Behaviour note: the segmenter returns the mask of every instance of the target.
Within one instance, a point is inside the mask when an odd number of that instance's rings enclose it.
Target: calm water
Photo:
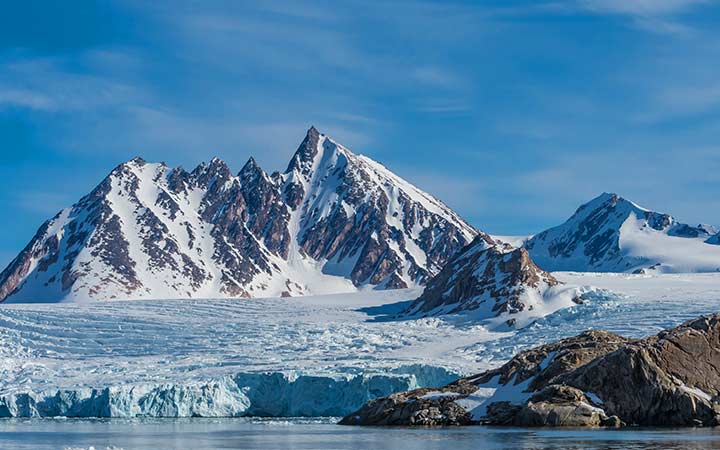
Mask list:
[[[185,419],[151,420],[114,420],[0,420],[0,449],[26,449],[30,450],[61,449],[191,449],[195,450],[212,449],[330,449],[334,450],[355,449],[410,449],[414,450],[433,449],[471,450],[492,449],[697,449],[720,448],[720,429],[669,429],[582,430],[520,429],[478,427],[447,429],[363,428],[337,426],[330,420]]]

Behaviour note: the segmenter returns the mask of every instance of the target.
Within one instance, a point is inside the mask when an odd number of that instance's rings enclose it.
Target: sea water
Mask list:
[[[278,420],[239,418],[235,419],[118,419],[93,420],[13,419],[0,420],[0,448],[9,450],[102,449],[148,450],[163,449],[254,449],[263,450],[294,449],[311,450],[330,449],[334,450],[357,449],[371,450],[400,449],[424,450],[435,449],[469,450],[496,449],[697,449],[720,448],[720,430],[709,428],[685,429],[532,429],[485,427],[481,426],[460,428],[398,428],[352,427],[336,425],[336,418]]]

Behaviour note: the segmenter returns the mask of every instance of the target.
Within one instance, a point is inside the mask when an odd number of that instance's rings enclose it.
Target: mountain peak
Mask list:
[[[232,179],[232,174],[226,163],[221,159],[217,157],[213,157],[209,163],[204,162],[200,164],[191,172],[191,176],[202,186],[208,186],[215,181],[226,181]]]
[[[576,213],[587,209],[592,210],[603,207],[614,206],[619,202],[624,200],[619,194],[615,193],[603,192],[589,201],[581,205],[576,212]]]
[[[253,172],[257,171],[260,167],[256,160],[251,156],[242,168],[240,172],[240,173]]]
[[[238,174],[242,184],[246,184],[261,177],[264,178],[269,178],[265,172],[259,165],[256,160],[252,157],[250,157]]]
[[[133,165],[142,166],[146,164],[147,163],[142,157],[136,156],[127,162],[126,164]]]
[[[148,163],[142,158],[138,156],[119,164],[112,172],[121,172],[128,169],[140,168],[146,165]]]
[[[611,210],[626,217],[631,213],[642,216],[657,216],[656,219],[660,219],[658,223],[665,222],[665,225],[669,225],[674,219],[667,214],[657,213],[645,208],[630,200],[616,193],[612,193],[604,192],[591,200],[581,205],[575,212],[573,217],[577,219],[595,214],[600,210]]]
[[[621,198],[622,197],[618,194],[613,192],[602,192],[602,193],[598,195],[590,201],[599,201],[616,200]]]
[[[526,246],[537,263],[547,271],[598,271],[621,272],[641,270],[651,267],[655,270],[682,272],[687,271],[715,271],[720,265],[720,253],[712,255],[717,250],[708,248],[703,241],[708,239],[714,230],[710,227],[688,225],[679,222],[671,215],[652,211],[614,193],[604,193],[579,207],[573,215],[562,224],[539,233],[527,242]]]
[[[106,179],[107,180],[114,178],[123,179],[127,177],[131,177],[135,176],[147,166],[148,164],[143,158],[139,157],[134,157],[134,158],[119,164],[112,170]]]
[[[297,173],[306,183],[312,179],[313,173],[321,167],[329,167],[339,164],[343,164],[341,157],[344,156],[347,160],[354,155],[347,149],[328,136],[319,132],[312,126],[308,131],[305,138],[291,159],[285,172],[287,174]]]
[[[311,126],[303,140],[293,156],[286,170],[286,173],[290,173],[295,170],[304,175],[308,174],[312,167],[313,162],[320,149],[321,140],[325,135],[320,134],[314,126]]]

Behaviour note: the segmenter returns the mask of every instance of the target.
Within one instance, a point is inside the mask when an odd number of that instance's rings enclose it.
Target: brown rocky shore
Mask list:
[[[633,340],[604,331],[594,330],[569,338],[521,352],[501,367],[434,389],[427,388],[398,393],[371,401],[341,420],[342,425],[435,426],[486,425],[532,426],[715,426],[720,424],[720,313],[689,321],[677,327],[643,339]]]

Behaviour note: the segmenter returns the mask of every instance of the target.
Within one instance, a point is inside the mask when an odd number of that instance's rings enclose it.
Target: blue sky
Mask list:
[[[0,265],[6,264],[28,242],[41,222],[92,189],[115,165],[134,156],[189,168],[217,154],[237,171],[251,154],[269,171],[282,169],[312,123],[356,152],[369,155],[454,207],[478,228],[498,234],[528,234],[562,222],[581,203],[604,191],[615,191],[647,207],[673,214],[683,221],[720,224],[720,2],[697,0],[418,1],[205,1],[76,1],[69,4],[55,1],[6,4],[0,22],[0,201],[4,217],[0,243]]]

